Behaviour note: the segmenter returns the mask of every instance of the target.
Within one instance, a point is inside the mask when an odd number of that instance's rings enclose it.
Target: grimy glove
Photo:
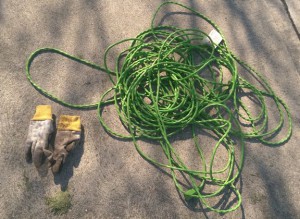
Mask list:
[[[56,133],[54,149],[53,154],[52,152],[48,150],[44,150],[45,155],[48,157],[51,167],[52,171],[54,174],[58,172],[61,168],[67,157],[69,152],[72,150],[79,141],[81,136],[81,128],[80,117],[78,116],[74,116],[62,115],[59,119],[57,127],[57,133]]]
[[[26,141],[25,148],[25,157],[27,162],[30,162],[32,160],[36,168],[41,167],[43,161],[44,155],[44,149],[48,149],[49,140],[54,130],[53,125],[52,114],[51,105],[38,105],[34,115],[30,122],[28,134]]]

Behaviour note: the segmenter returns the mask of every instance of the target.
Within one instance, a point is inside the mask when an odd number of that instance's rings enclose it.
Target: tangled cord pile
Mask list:
[[[35,88],[48,97],[66,106],[80,109],[97,108],[100,122],[109,133],[120,138],[132,139],[137,150],[142,157],[157,166],[169,168],[174,182],[177,188],[187,200],[194,198],[199,199],[206,208],[216,212],[225,213],[237,209],[241,203],[241,195],[235,184],[242,169],[244,157],[244,139],[254,138],[266,144],[273,145],[282,144],[290,138],[292,131],[292,125],[290,113],[286,105],[273,91],[263,76],[233,55],[229,49],[219,28],[209,19],[195,10],[174,2],[164,2],[157,10],[153,18],[151,28],[132,39],[125,39],[108,47],[104,55],[104,67],[95,64],[53,48],[45,48],[39,49],[32,53],[27,62],[26,67],[27,78]],[[41,53],[56,53],[96,69],[106,72],[109,76],[113,86],[103,94],[100,101],[94,104],[77,105],[66,102],[46,91],[33,81],[30,72],[30,67],[34,59]],[[154,26],[154,21],[159,10],[167,4],[174,4],[189,10],[196,16],[203,19],[218,31],[223,38],[223,43],[216,46],[208,34],[198,29],[183,29],[173,26]],[[170,137],[183,130],[191,126],[195,146],[201,161],[198,169],[190,169],[170,142]],[[102,115],[102,109],[107,104],[114,104],[116,108],[120,119],[131,135],[123,135],[112,130],[105,122]],[[159,142],[169,163],[161,163],[145,154],[137,141],[144,138],[154,140]],[[195,131],[195,128],[209,130],[217,136],[218,140],[213,149],[211,159],[207,162]],[[223,194],[228,189],[237,196],[236,205],[221,209],[220,204],[210,205],[209,199]],[[245,89],[250,91],[260,103],[260,113],[255,117],[238,94]],[[266,104],[266,98],[272,98],[279,112],[279,119],[277,125],[271,130],[267,129],[268,121],[268,112]],[[132,42],[131,46],[118,55],[114,70],[108,69],[107,57],[110,50],[120,44],[128,41]],[[228,160],[223,168],[215,170],[214,165],[215,156],[220,146],[224,147],[227,151]],[[259,88],[241,77],[237,70],[237,64],[241,65],[245,71],[259,80],[264,89]],[[282,129],[286,116],[288,121],[288,128],[286,136],[275,142],[270,139]],[[188,188],[181,183],[178,174],[185,174],[189,183]],[[212,185],[217,189],[213,191],[205,191],[206,185]],[[248,127],[247,131],[243,130],[240,119],[247,123]],[[229,80],[224,79],[224,69],[231,74]],[[239,162],[237,165],[236,154],[237,144],[240,154]],[[113,98],[105,98],[113,92]],[[205,39],[209,39],[210,43],[203,43]],[[238,145],[233,139],[239,139]]]

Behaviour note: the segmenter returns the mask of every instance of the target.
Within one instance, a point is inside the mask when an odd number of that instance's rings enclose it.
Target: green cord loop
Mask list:
[[[104,55],[104,67],[71,55],[58,49],[50,48],[39,49],[31,54],[26,64],[26,75],[31,84],[44,95],[66,106],[79,109],[98,109],[98,119],[107,132],[119,138],[131,139],[140,155],[146,160],[155,165],[170,169],[175,186],[184,196],[188,200],[194,198],[199,199],[206,208],[221,213],[225,213],[236,210],[241,204],[241,195],[235,184],[243,167],[244,155],[244,139],[254,138],[266,144],[277,145],[286,142],[292,134],[292,124],[291,115],[286,104],[274,92],[264,77],[248,65],[239,59],[229,50],[220,29],[209,18],[194,10],[178,3],[166,2],[159,6],[152,20],[151,28],[139,34],[136,38],[126,39],[109,46]],[[30,66],[34,59],[42,53],[55,53],[63,56],[108,74],[113,86],[103,93],[98,103],[77,105],[66,102],[48,92],[33,81],[30,72]],[[154,22],[159,9],[168,4],[174,4],[189,10],[196,16],[204,20],[220,33],[223,38],[223,43],[216,47],[206,32],[196,29],[182,29],[172,26],[155,26]],[[186,129],[191,126],[195,148],[201,161],[198,169],[190,169],[170,142],[170,137]],[[105,123],[101,111],[106,104],[114,104],[116,108],[120,119],[129,132],[128,136],[116,132]],[[195,128],[212,131],[219,138],[214,146],[211,159],[208,163],[203,153],[203,149],[196,134]],[[138,142],[141,137],[159,142],[167,158],[168,163],[162,163],[144,153]],[[209,203],[210,199],[222,194],[227,188],[237,196],[237,204],[227,209],[222,209],[213,206]],[[259,103],[261,110],[258,116],[253,116],[247,106],[238,95],[244,89],[250,90]],[[115,70],[109,70],[107,63],[107,56],[111,49],[120,44],[128,41],[132,42],[130,47],[120,53],[116,60]],[[269,118],[266,103],[266,98],[272,98],[279,112],[279,119],[275,128],[268,130],[267,126]],[[228,159],[225,166],[219,170],[214,167],[215,155],[221,146],[226,149]],[[258,88],[238,74],[237,65],[242,66],[246,72],[257,78],[265,89]],[[271,141],[271,137],[282,129],[286,117],[288,121],[288,131],[284,137],[277,141]],[[184,173],[189,181],[189,186],[183,186],[178,177],[179,173]],[[214,185],[217,189],[212,192],[205,191],[205,185]],[[239,117],[248,123],[248,131],[243,130]],[[224,80],[224,68],[231,72],[229,81]],[[211,42],[207,45],[200,42],[208,37]],[[239,149],[239,162],[237,165],[236,150]],[[113,97],[105,101],[107,94],[113,94]],[[239,146],[233,139],[239,139]],[[233,109],[228,106],[233,103]],[[221,178],[220,173],[226,176]]]

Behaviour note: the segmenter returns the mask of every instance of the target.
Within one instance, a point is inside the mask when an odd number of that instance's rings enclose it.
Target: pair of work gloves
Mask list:
[[[54,127],[52,115],[52,110],[50,105],[39,105],[36,107],[36,111],[30,122],[28,134],[25,146],[25,156],[28,163],[32,160],[36,168],[39,169],[42,165],[46,156],[49,161],[49,165],[52,170],[54,174],[59,172],[69,153],[75,146],[79,143],[81,135],[81,126],[80,117],[78,116],[61,115],[58,122],[56,135],[55,137],[54,148],[50,150],[49,143],[54,132]]]

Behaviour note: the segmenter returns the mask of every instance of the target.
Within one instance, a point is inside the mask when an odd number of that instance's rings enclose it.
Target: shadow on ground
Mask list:
[[[1,177],[2,195],[0,200],[1,214],[10,218],[15,217],[26,218],[49,217],[50,214],[44,202],[45,195],[57,185],[64,191],[67,187],[74,196],[72,210],[68,213],[67,217],[95,217],[100,215],[104,218],[118,217],[142,217],[187,218],[196,217],[215,218],[219,215],[198,208],[199,203],[192,202],[184,206],[167,172],[154,168],[142,159],[135,150],[131,142],[123,142],[110,138],[100,126],[95,113],[87,111],[76,111],[58,105],[43,97],[30,86],[24,75],[24,61],[33,50],[42,46],[54,46],[74,54],[102,64],[103,52],[110,44],[127,37],[132,37],[149,27],[150,17],[155,8],[163,1],[146,2],[141,1],[137,3],[86,1],[75,3],[71,1],[56,1],[46,4],[36,2],[16,5],[13,1],[0,1],[0,22],[4,23],[3,30],[4,37],[1,41],[1,69],[8,72],[2,77],[3,89],[3,109],[13,121],[13,126],[25,124],[17,130],[11,128],[6,130],[8,136],[13,136],[17,141],[11,144],[11,137],[3,139],[1,155],[5,157],[4,164],[9,176]],[[293,102],[294,109],[299,109],[298,92],[297,80],[289,71],[297,69],[297,53],[289,53],[293,50],[298,51],[292,43],[286,43],[279,29],[290,30],[283,7],[279,0],[269,3],[265,1],[211,1],[207,4],[190,0],[182,2],[207,14],[220,25],[230,46],[241,57],[260,70],[265,72],[271,83],[289,104]],[[54,177],[39,178],[32,166],[24,166],[21,147],[34,106],[42,102],[52,104],[56,113],[78,113],[85,121],[85,134],[83,143],[68,155],[68,159],[60,174]],[[236,212],[220,216],[226,218],[271,217],[282,218],[295,218],[299,212],[295,207],[297,200],[291,193],[295,189],[290,187],[292,179],[287,181],[283,171],[274,171],[275,166],[282,170],[281,165],[289,166],[291,161],[278,158],[293,150],[285,145],[277,149],[265,149],[263,145],[254,144],[245,154],[256,162],[250,167],[245,166],[244,178],[238,181],[243,189],[244,205]],[[34,76],[43,87],[48,88],[67,101],[75,103],[98,101],[100,94],[111,85],[105,73],[95,73],[80,66],[44,59],[40,64],[36,63]],[[163,21],[169,21],[175,25],[197,27],[202,25],[192,14],[174,14],[176,18],[165,17]],[[249,183],[249,175],[255,168],[259,173],[258,182]],[[266,190],[262,196],[252,196],[256,186],[263,186]],[[163,155],[152,146],[152,154],[159,159],[163,159]],[[231,206],[228,192],[220,202]],[[164,12],[173,15],[173,9],[167,7]],[[280,76],[284,72],[290,80],[283,80]],[[292,114],[295,121],[300,121],[293,109]],[[261,154],[270,152],[267,160],[262,159],[266,156]],[[287,54],[291,56],[289,60],[284,59]],[[182,15],[187,15],[185,19],[180,19]],[[113,57],[108,63],[113,65]],[[260,203],[264,208],[256,207]],[[110,56],[115,56],[120,50]]]

